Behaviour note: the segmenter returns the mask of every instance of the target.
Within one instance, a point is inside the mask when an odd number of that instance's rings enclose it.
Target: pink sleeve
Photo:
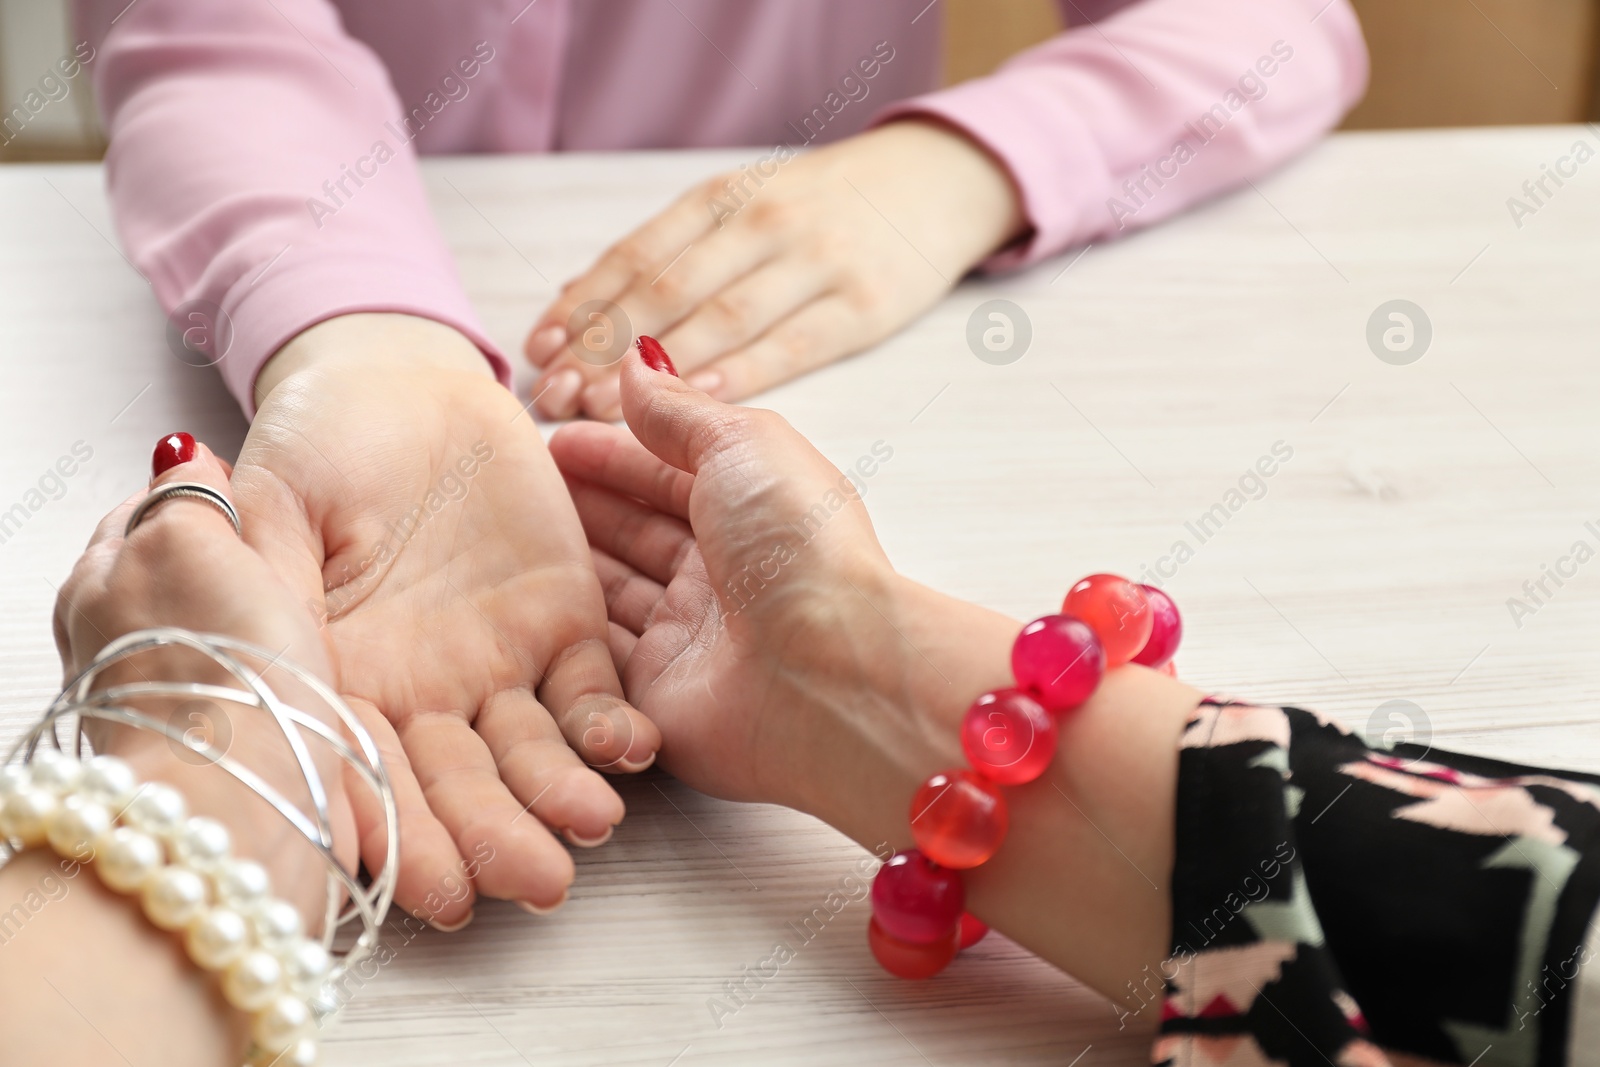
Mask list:
[[[254,378],[268,358],[295,334],[329,317],[355,311],[402,311],[447,323],[478,343],[504,383],[509,381],[509,364],[485,336],[456,276],[449,252],[435,227],[386,69],[368,48],[348,36],[326,0],[114,0],[79,0],[79,24],[99,50],[92,63],[102,113],[111,137],[105,171],[122,244],[166,311],[191,300],[211,301],[231,319],[234,339],[218,368],[246,413],[252,415]]]
[[[1359,25],[1348,0],[1142,0],[1092,24],[1075,27],[1009,61],[993,75],[900,103],[876,120],[919,115],[938,117],[979,142],[1009,168],[1034,233],[985,262],[988,270],[1021,267],[1072,246],[1146,226],[1264,172],[1310,144],[1337,123],[1364,91],[1368,64]]]

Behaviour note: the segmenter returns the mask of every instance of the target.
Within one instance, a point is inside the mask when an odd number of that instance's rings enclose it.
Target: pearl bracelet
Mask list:
[[[117,893],[136,897],[150,923],[181,938],[193,963],[217,976],[227,1002],[250,1016],[249,1066],[310,1067],[319,1059],[313,1032],[331,1021],[342,1006],[337,980],[372,952],[392,897],[398,866],[395,848],[371,885],[363,885],[334,859],[326,791],[307,749],[307,740],[329,747],[376,794],[385,811],[389,840],[396,840],[397,822],[393,793],[371,737],[338,695],[313,675],[261,649],[218,636],[162,628],[134,633],[109,644],[85,673],[68,686],[0,768],[0,855],[48,846],[66,860],[93,866],[102,883]],[[76,753],[83,754],[85,721],[97,718],[165,735],[175,752],[190,751],[251,788],[304,835],[328,865],[326,920],[321,940],[309,938],[298,908],[272,895],[268,873],[260,864],[233,856],[231,834],[218,820],[190,815],[183,794],[162,782],[141,783],[127,762],[103,754],[81,759],[62,750],[56,726],[75,717]],[[128,701],[152,698],[198,699],[268,715],[281,727],[302,773],[314,812],[307,814],[229,754],[189,735],[170,722],[131,709]],[[144,681],[95,689],[95,683],[108,667],[157,648],[188,647],[231,675],[239,687]],[[344,731],[281,701],[255,665],[291,676],[327,705]],[[332,953],[334,938],[345,924],[358,921],[362,932],[342,955]]]
[[[320,943],[304,938],[301,915],[293,905],[271,896],[267,871],[255,862],[233,858],[229,831],[214,819],[188,816],[186,800],[175,788],[159,783],[140,784],[128,764],[114,757],[100,755],[83,762],[52,749],[40,749],[31,763],[0,768],[0,835],[26,849],[48,846],[64,859],[90,864],[108,889],[139,899],[144,914],[156,927],[181,936],[190,957],[199,967],[218,973],[227,1002],[252,1016],[250,1035],[263,1060],[288,1067],[315,1064],[318,1049],[309,1034],[314,1018],[312,1002],[337,1005],[333,990],[325,986],[332,957]]]

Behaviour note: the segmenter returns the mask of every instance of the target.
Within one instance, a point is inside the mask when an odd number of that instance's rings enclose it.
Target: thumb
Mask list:
[[[176,482],[197,483],[206,486],[232,502],[227,464],[204,444],[197,442],[190,434],[178,432],[163,436],[156,444],[152,457],[152,474],[148,486],[134,493],[100,522],[90,544],[91,548],[104,543],[123,540],[125,528],[135,509],[150,493],[164,485]],[[160,511],[175,509],[184,516],[184,521],[193,521],[203,524],[205,529],[234,536],[231,523],[217,505],[176,496],[160,503],[155,510],[146,513],[152,522]]]
[[[166,560],[171,552],[162,546],[170,543],[175,530],[199,539],[184,542],[185,548],[210,543],[211,537],[232,541],[237,536],[227,513],[217,502],[180,494],[151,502],[151,494],[163,486],[178,482],[203,486],[232,503],[226,463],[187,433],[164,435],[155,445],[150,482],[129,496],[100,521],[84,553],[58,591],[53,620],[54,638],[69,679],[107,642],[105,617],[97,625],[79,604],[107,587],[127,544],[136,543],[147,549],[156,546],[150,558]],[[126,530],[142,503],[146,504],[135,530]],[[80,628],[84,622],[92,631],[86,639]]]
[[[204,484],[224,494],[229,495],[230,466],[203,443],[198,442],[189,434],[180,432],[166,435],[159,440],[152,455],[152,467],[151,490],[171,482],[186,481]]]
[[[683,382],[659,342],[648,336],[639,337],[634,353],[623,357],[621,371],[622,408],[626,422],[639,441],[658,458],[676,468],[695,475],[711,456],[748,437],[749,410],[720,402]]]

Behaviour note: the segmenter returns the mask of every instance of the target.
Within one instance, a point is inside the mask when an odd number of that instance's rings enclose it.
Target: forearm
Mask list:
[[[23,1066],[125,1061],[211,1067],[240,1062],[248,1042],[249,1018],[225,1001],[216,978],[192,962],[179,935],[161,932],[145,915],[139,896],[115,893],[102,882],[94,863],[74,863],[45,846],[27,851],[0,868],[0,1001],[16,1009],[20,1024],[7,1039],[8,1065]],[[308,932],[321,928],[326,902],[325,861],[303,836],[249,787],[198,756],[191,756],[160,734],[120,726],[95,731],[96,747],[127,762],[139,781],[173,786],[184,797],[190,814],[220,821],[230,832],[235,857],[260,863],[269,876],[273,896],[295,905]],[[218,705],[202,714],[210,743],[228,749],[293,803],[304,805],[297,763],[260,712],[232,717]],[[337,851],[348,857],[354,837],[346,808],[335,806],[331,824]],[[165,711],[174,729],[196,729],[196,701],[185,701]],[[312,706],[291,681],[282,687],[285,698],[304,706]],[[339,771],[331,761],[317,761],[324,780]],[[142,710],[161,716],[153,705]]]
[[[12,1022],[5,1037],[6,1063],[12,1067],[56,1067],[61,1064],[158,1063],[174,1067],[216,1067],[237,1060],[245,1042],[244,1017],[228,1008],[209,976],[189,962],[180,944],[145,920],[136,900],[107,890],[91,868],[71,864],[47,849],[34,849],[0,867],[0,916],[11,917],[0,932],[0,997]]]
[[[267,3],[226,0],[142,0],[135,4],[83,0],[81,23],[100,51],[92,69],[111,141],[107,155],[108,187],[121,241],[167,311],[184,307],[184,319],[230,339],[226,349],[208,348],[195,354],[214,362],[239,402],[250,414],[253,384],[264,361],[298,332],[332,314],[363,308],[408,309],[474,333],[480,329],[433,219],[389,73],[372,50],[346,33],[336,6],[328,0],[277,0]],[[500,358],[480,335],[484,351]]]
[[[1179,737],[1200,696],[1197,691],[1157,672],[1132,665],[1113,670],[1087,704],[1063,717],[1055,763],[1035,783],[1005,789],[1012,821],[1005,843],[993,860],[965,874],[969,911],[1102,993],[1114,996],[1132,979],[1167,956]],[[867,694],[864,714],[894,723],[807,798],[808,809],[871,849],[886,841],[897,849],[912,847],[908,811],[915,788],[936,771],[968,765],[959,743],[959,725],[969,706],[983,691],[1012,685],[1009,655],[1019,622],[900,579],[882,609],[915,652],[907,654],[904,673]]]
[[[42,846],[25,852],[0,868],[0,998],[27,1024],[15,1026],[6,1041],[8,1066],[22,1067],[119,1061],[205,1067],[239,1062],[247,1043],[249,1019],[222,998],[217,979],[191,961],[179,936],[162,932],[145,917],[138,895],[122,895],[104,886],[93,863],[75,863]],[[230,829],[236,857],[259,862],[269,874],[274,896],[296,905],[308,931],[321,926],[325,901],[324,861],[296,830],[245,785],[198,757],[178,758],[178,749],[162,735],[122,727],[97,731],[97,745],[127,762],[141,781],[170,784],[184,796],[191,814],[217,819]],[[226,713],[214,706],[205,723],[213,744],[240,749],[251,768],[303,804],[290,782],[298,775],[286,749],[255,721],[237,720],[237,736]],[[168,712],[176,729],[194,728],[192,700]],[[344,852],[353,836],[345,815],[336,810],[333,830]],[[322,774],[334,773],[333,764],[323,763]]]
[[[1020,190],[1034,238],[992,265],[1021,266],[1075,245],[1145,226],[1273,168],[1329,131],[1364,92],[1367,64],[1359,24],[1347,0],[1248,0],[1145,0],[1139,3],[1085,3],[1063,5],[1075,27],[1009,60],[994,74],[893,105],[885,117],[936,116],[987,147],[1009,170]]]

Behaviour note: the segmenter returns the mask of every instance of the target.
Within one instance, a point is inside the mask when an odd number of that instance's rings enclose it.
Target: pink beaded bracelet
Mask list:
[[[1016,686],[982,694],[968,710],[961,726],[961,743],[972,768],[947,769],[933,775],[915,792],[910,811],[915,847],[895,854],[873,880],[869,945],[878,962],[889,972],[903,978],[928,978],[942,971],[959,951],[984,937],[988,927],[965,911],[965,888],[959,871],[980,866],[1000,849],[1010,821],[1002,786],[1032,783],[1052,764],[1057,748],[1059,718],[1089,700],[1107,670],[1129,662],[1168,671],[1182,634],[1181,618],[1173,601],[1160,589],[1108,574],[1094,574],[1076,583],[1065,597],[1061,613],[1038,618],[1024,627],[1012,647],[1011,664]]]

